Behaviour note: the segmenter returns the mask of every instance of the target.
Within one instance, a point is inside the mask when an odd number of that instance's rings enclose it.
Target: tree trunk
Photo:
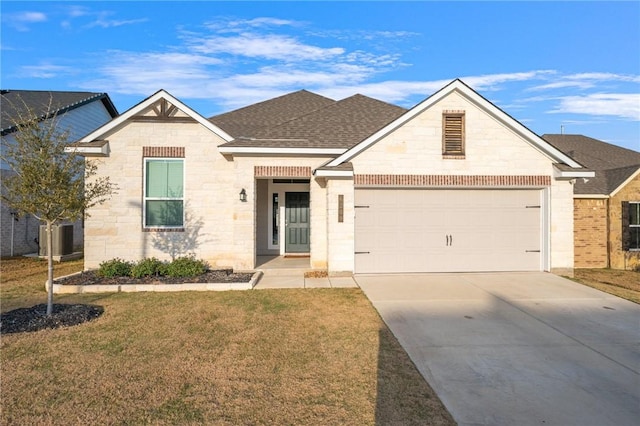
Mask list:
[[[47,221],[46,225],[47,245],[48,274],[47,288],[48,292],[47,303],[47,309],[46,314],[50,316],[53,312],[53,237],[52,228],[53,224],[52,221]]]

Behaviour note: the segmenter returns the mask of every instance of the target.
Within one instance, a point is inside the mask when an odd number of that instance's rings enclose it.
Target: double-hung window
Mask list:
[[[628,251],[635,251],[640,250],[640,201],[622,202],[622,216],[623,224],[622,222],[623,234],[622,238],[623,242],[623,250]]]
[[[184,224],[184,159],[145,158],[144,210],[144,228],[182,228]]]

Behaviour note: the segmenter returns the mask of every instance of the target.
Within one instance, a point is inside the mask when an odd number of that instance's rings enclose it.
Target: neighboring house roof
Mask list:
[[[569,178],[585,176],[592,176],[593,172],[586,170],[577,162],[547,142],[482,96],[459,79],[456,79],[449,84],[368,137],[335,159],[327,163],[327,167],[334,167],[351,160],[363,151],[403,125],[450,94],[456,92],[489,114],[516,133],[533,146],[557,163],[571,167],[571,171],[567,171],[562,167],[556,167],[557,176],[563,178]]]
[[[244,148],[273,149],[311,149],[332,150],[336,153],[341,153],[406,112],[406,109],[358,94],[339,101],[334,101],[307,91],[300,91],[211,118],[209,120],[228,130],[236,138],[231,142],[221,145],[221,152],[229,152]],[[250,120],[255,120],[259,125],[254,125]]]
[[[574,186],[574,194],[584,194],[612,195],[630,178],[640,170],[640,152],[624,148],[582,135],[544,134],[542,138],[588,168],[595,171],[595,177],[587,180],[577,180]]]
[[[112,118],[118,116],[118,112],[107,93],[79,92],[53,91],[14,90],[0,90],[1,105],[0,124],[2,136],[16,131],[15,123],[31,109],[42,121],[55,115],[60,115],[92,102],[101,101]]]

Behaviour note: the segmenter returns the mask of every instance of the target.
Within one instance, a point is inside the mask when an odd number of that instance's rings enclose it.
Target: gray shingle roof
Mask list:
[[[406,112],[406,109],[358,94],[339,101],[334,101],[306,91],[300,91],[215,117],[209,119],[237,139],[222,146],[229,147],[323,148],[335,148],[346,149],[358,143],[387,124]]]
[[[1,90],[1,105],[0,124],[2,136],[15,130],[15,126],[16,120],[19,120],[21,115],[25,114],[27,108],[31,109],[36,115],[42,119],[49,118],[45,115],[49,113],[62,114],[73,109],[94,101],[101,100],[112,117],[116,117],[119,113],[106,93],[80,92],[54,91],[12,90]],[[52,112],[49,107],[50,102],[52,108]]]
[[[574,194],[597,194],[608,195],[618,188],[621,184],[640,168],[640,152],[624,148],[581,135],[545,134],[542,138],[589,169],[595,170],[595,177],[585,181],[579,178],[574,186]]]
[[[301,116],[334,103],[336,101],[305,90],[300,90],[275,98],[208,118],[210,121],[235,138],[254,138],[264,130]]]

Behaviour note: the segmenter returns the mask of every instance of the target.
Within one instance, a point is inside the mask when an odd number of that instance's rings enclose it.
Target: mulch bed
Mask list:
[[[194,283],[245,283],[250,281],[253,275],[252,273],[235,273],[230,269],[223,269],[221,270],[211,270],[199,276],[184,278],[179,277],[155,276],[149,276],[141,278],[119,277],[106,278],[97,275],[95,271],[84,271],[79,274],[74,275],[61,279],[56,279],[54,283],[65,285],[83,285],[102,284],[106,285],[113,284],[117,285],[126,284],[171,284]]]
[[[47,304],[40,304],[29,308],[21,308],[6,312],[0,315],[0,334],[6,334],[37,331],[45,329],[52,329],[77,325],[94,319],[103,314],[104,310],[101,306],[78,304],[54,304],[52,314],[48,316],[46,314]]]

